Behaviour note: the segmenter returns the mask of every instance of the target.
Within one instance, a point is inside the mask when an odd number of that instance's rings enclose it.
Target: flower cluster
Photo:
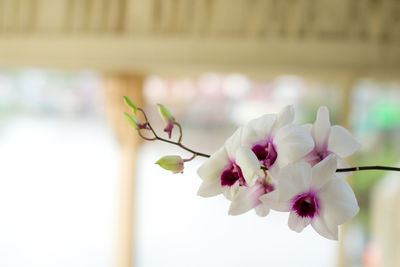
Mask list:
[[[208,158],[197,171],[202,181],[197,195],[204,197],[210,197],[222,194],[230,201],[229,215],[242,214],[252,209],[260,216],[268,216],[270,209],[289,213],[289,228],[299,233],[310,224],[321,235],[330,239],[338,240],[338,226],[351,219],[358,213],[359,209],[355,196],[351,188],[343,179],[353,170],[373,169],[400,170],[399,168],[377,166],[355,167],[350,168],[344,158],[349,156],[359,149],[360,145],[346,129],[337,125],[331,126],[328,109],[324,107],[319,108],[314,124],[298,125],[293,124],[295,114],[293,106],[288,106],[276,114],[266,114],[249,122],[235,131],[214,154],[208,155],[188,148],[182,144],[182,128],[168,109],[162,105],[158,105],[159,112],[166,125],[164,130],[168,135],[168,139],[160,137],[155,131],[148,120],[144,110],[136,106],[130,99],[125,97],[125,102],[132,110],[134,116],[124,113],[125,119],[145,140],[154,141],[158,140],[175,145],[194,154],[190,159],[184,159],[176,155],[164,156],[155,163],[161,167],[175,173],[183,172],[185,163],[199,156]],[[178,141],[171,140],[174,126],[180,128]],[[136,111],[143,113],[144,121],[140,123],[136,118]],[[141,131],[149,131],[153,137],[143,136]]]
[[[260,216],[266,216],[271,210],[290,212],[288,225],[293,231],[301,232],[309,223],[321,235],[330,239],[338,239],[338,226],[351,219],[356,215],[359,209],[355,196],[351,188],[343,179],[343,174],[336,173],[337,166],[344,167],[348,165],[343,158],[352,154],[361,146],[347,130],[340,126],[331,126],[329,119],[329,113],[326,107],[319,108],[315,123],[301,126],[293,124],[294,116],[294,110],[292,106],[288,106],[277,114],[267,114],[251,121],[246,125],[238,129],[225,143],[221,148],[202,164],[197,173],[203,179],[197,195],[208,197],[222,194],[231,202],[228,214],[237,215],[253,209]]]

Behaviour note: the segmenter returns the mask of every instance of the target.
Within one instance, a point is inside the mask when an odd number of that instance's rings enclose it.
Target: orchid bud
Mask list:
[[[183,159],[179,156],[169,155],[170,156],[165,156],[159,159],[156,163],[157,164],[164,169],[171,171],[174,173],[182,173],[184,168],[184,163]]]
[[[124,99],[124,101],[126,105],[128,105],[131,109],[132,107],[132,112],[135,116],[136,114],[136,112],[138,108],[136,104],[132,102],[132,101],[129,97],[125,96],[123,97]]]
[[[123,114],[125,119],[129,124],[131,127],[138,131],[142,129],[149,129],[149,127],[147,123],[141,124],[143,123],[138,122],[136,118],[135,118],[129,114],[125,112]]]
[[[174,126],[175,119],[173,116],[165,106],[161,104],[158,104],[158,110],[160,115],[167,125],[166,126],[164,129],[164,132],[168,133],[169,138],[171,138],[172,131]]]

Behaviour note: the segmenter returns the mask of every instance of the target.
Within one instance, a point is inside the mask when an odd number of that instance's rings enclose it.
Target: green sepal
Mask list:
[[[124,117],[124,118],[128,123],[131,127],[138,131],[139,129],[138,122],[134,117],[129,114],[125,112],[123,113]]]
[[[123,97],[124,99],[125,104],[129,106],[131,109],[132,107],[132,112],[135,116],[138,108],[137,106],[129,97],[125,96]]]
[[[162,118],[166,121],[172,122],[174,121],[174,117],[171,113],[165,106],[161,104],[157,104],[159,113]]]

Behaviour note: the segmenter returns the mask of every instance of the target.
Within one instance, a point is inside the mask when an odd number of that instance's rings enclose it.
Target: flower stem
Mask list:
[[[153,138],[144,138],[142,134],[141,134],[139,129],[139,135],[144,139],[150,141],[154,141],[158,140],[178,146],[185,150],[190,152],[196,156],[199,156],[208,158],[211,156],[210,155],[195,151],[189,148],[188,148],[181,143],[182,137],[182,129],[180,124],[176,123],[175,123],[178,127],[180,131],[180,135],[178,141],[178,142],[173,141],[166,139],[163,138],[157,135],[150,123],[145,112],[142,108],[138,108],[137,110],[138,110],[142,113],[146,123],[147,123],[150,129],[150,130],[154,136]]]
[[[336,169],[336,172],[349,172],[367,170],[376,170],[395,171],[400,171],[400,168],[395,167],[379,166],[361,166],[357,167],[341,168]],[[262,166],[261,169],[264,170],[268,170],[267,168]]]
[[[144,111],[141,107],[136,110],[138,110],[142,113],[145,120],[149,127],[149,129],[152,133],[154,137],[150,138],[143,136],[140,130],[138,132],[140,136],[145,140],[150,141],[155,141],[157,140],[178,146],[183,149],[193,154],[192,158],[185,160],[189,161],[193,159],[197,156],[206,157],[204,158],[208,158],[211,156],[208,154],[202,153],[191,149],[182,144],[182,136],[183,138],[182,128],[180,124],[175,122],[174,124],[179,128],[179,137],[177,142],[166,139],[161,137],[157,135],[150,123]],[[357,167],[343,168],[336,169],[336,172],[349,172],[367,170],[375,170],[396,171],[400,171],[400,168],[395,167],[381,166],[361,166]],[[262,166],[261,169],[267,172],[267,168]]]
[[[188,162],[192,160],[196,157],[196,154],[193,154],[193,156],[187,159],[183,159],[183,162]]]
[[[400,168],[395,167],[379,166],[360,166],[358,167],[354,167],[338,169],[337,168],[336,172],[349,172],[353,171],[370,170],[378,170],[395,171],[400,171]]]
[[[183,135],[182,130],[182,128],[180,124],[176,122],[174,122],[174,126],[175,125],[178,127],[179,131],[179,136],[178,143],[181,143]]]

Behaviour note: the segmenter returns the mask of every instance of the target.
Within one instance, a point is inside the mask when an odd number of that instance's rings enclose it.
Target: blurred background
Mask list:
[[[145,108],[157,131],[162,132],[163,124],[157,113],[156,103],[164,103],[184,127],[184,144],[205,153],[213,153],[238,126],[264,113],[277,112],[289,103],[296,107],[295,123],[314,123],[317,108],[323,104],[329,107],[332,124],[341,124],[350,130],[363,146],[349,161],[353,165],[400,166],[400,2],[396,0],[319,0],[0,0],[0,266],[12,267],[41,266],[151,267],[156,266],[308,266],[357,267],[400,266],[400,173],[375,171],[356,172],[347,179],[355,191],[361,209],[356,218],[341,227],[339,242],[323,239],[308,226],[300,235],[287,229],[287,214],[274,212],[265,218],[257,217],[253,211],[240,216],[227,216],[229,204],[223,197],[204,199],[195,195],[201,182],[195,171],[204,159],[197,159],[186,166],[184,174],[172,175],[153,163],[166,154],[189,155],[165,143],[143,143],[120,115],[127,110],[121,98],[126,95]]]

